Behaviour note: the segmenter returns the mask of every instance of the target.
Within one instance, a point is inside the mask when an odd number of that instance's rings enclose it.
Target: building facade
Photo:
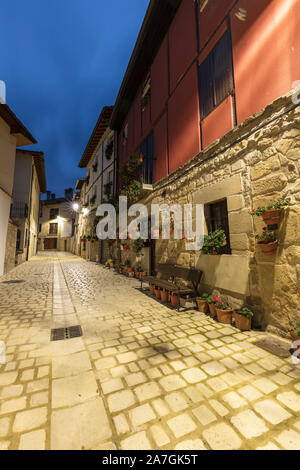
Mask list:
[[[39,232],[38,243],[38,251],[58,251],[73,252],[73,238],[74,232],[75,214],[72,207],[73,189],[65,189],[65,198],[56,198],[56,195],[48,191],[47,194],[47,200],[42,200],[40,204]]]
[[[29,259],[37,253],[38,245],[39,223],[40,201],[40,193],[46,193],[46,181],[44,157],[43,152],[27,151],[18,149],[16,153],[13,192],[13,202],[11,206],[10,215],[14,223],[17,227],[16,256],[16,264],[19,264]]]
[[[6,104],[0,104],[0,276],[12,269],[15,265],[15,255],[17,236],[17,228],[10,218],[10,209],[13,198],[14,170],[15,168],[16,147],[30,145],[37,142],[12,111]]]
[[[144,157],[140,173],[142,183],[153,184],[153,189],[142,200],[149,208],[154,203],[204,204],[206,234],[221,228],[227,235],[227,244],[222,254],[207,255],[200,251],[186,251],[185,240],[156,240],[151,247],[151,271],[155,273],[158,263],[170,262],[184,266],[201,268],[204,273],[202,289],[219,295],[236,308],[246,304],[255,310],[254,325],[284,334],[300,319],[297,306],[300,300],[299,217],[299,143],[300,135],[298,73],[297,66],[300,54],[300,33],[297,28],[300,17],[300,3],[296,0],[261,0],[247,1],[221,0],[198,2],[183,0],[164,3],[154,0],[150,4],[119,92],[112,116],[111,127],[118,133],[118,166],[121,170],[133,154],[142,153]],[[268,257],[262,255],[254,237],[264,229],[262,219],[248,214],[253,208],[271,204],[282,198],[290,198],[290,207],[282,212],[282,220],[276,235],[279,245],[275,255]]]
[[[79,163],[79,168],[86,168],[86,178],[77,180],[75,191],[79,192],[77,203],[79,204],[77,218],[75,224],[75,252],[79,254],[89,261],[100,262],[105,258],[108,252],[108,242],[101,243],[96,236],[96,225],[97,221],[96,212],[97,208],[101,203],[110,201],[114,198],[116,191],[116,153],[117,143],[114,132],[109,128],[109,124],[113,107],[104,107],[101,112],[97,122]]]

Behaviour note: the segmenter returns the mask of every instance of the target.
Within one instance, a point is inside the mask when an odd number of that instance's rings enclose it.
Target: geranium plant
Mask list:
[[[273,204],[266,206],[259,206],[258,208],[254,208],[250,211],[248,212],[253,216],[259,216],[268,211],[278,210],[282,209],[282,208],[290,205],[290,200],[289,198],[285,199],[282,198]]]
[[[258,243],[265,244],[267,244],[275,241],[276,239],[275,232],[273,231],[268,231],[264,226],[262,234],[258,235],[257,234],[255,238],[258,240]]]
[[[204,244],[202,249],[205,254],[218,254],[219,250],[226,244],[226,236],[224,230],[217,230],[213,232],[212,232],[208,235],[204,235]]]
[[[239,310],[238,311],[239,314],[249,318],[252,317],[253,317],[254,314],[253,314],[252,310],[247,307],[244,307]]]
[[[133,245],[134,251],[137,253],[135,254],[139,254],[144,246],[145,246],[145,243],[143,239],[139,238],[135,240],[134,240]]]

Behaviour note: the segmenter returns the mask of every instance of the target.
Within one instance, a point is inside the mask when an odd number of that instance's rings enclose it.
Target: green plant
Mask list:
[[[124,262],[124,266],[127,268],[131,267],[130,266],[130,262],[128,258],[126,258],[126,260]]]
[[[232,310],[232,308],[226,304],[223,304],[220,302],[216,304],[216,307],[221,310]]]
[[[267,231],[266,227],[264,227],[263,232],[261,235],[256,235],[255,237],[258,241],[258,243],[268,244],[276,240],[275,232],[273,231]]]
[[[136,254],[139,254],[144,246],[145,246],[144,240],[140,238],[139,238],[135,240],[134,240],[133,244],[133,248]]]
[[[123,196],[127,196],[129,204],[135,202],[140,198],[142,186],[141,182],[137,180],[132,180],[127,182],[127,184],[124,184],[122,188],[121,193]]]
[[[285,199],[283,198],[277,201],[273,204],[266,206],[259,206],[258,208],[254,208],[248,212],[250,213],[249,214],[253,216],[259,216],[265,212],[275,210],[279,210],[282,208],[290,205],[290,200],[289,198]]]
[[[199,300],[208,301],[208,299],[210,296],[209,294],[205,293],[204,292],[201,296],[197,297],[196,296],[196,300]]]
[[[293,329],[293,331],[297,334],[295,335],[300,336],[300,326],[295,326]]]
[[[215,304],[219,303],[221,299],[218,297],[211,295],[209,295],[207,299],[208,304]]]
[[[245,307],[241,308],[238,312],[239,314],[249,318],[252,317],[253,317],[254,314],[252,310],[247,307]]]
[[[226,236],[224,230],[217,230],[213,232],[212,232],[208,235],[204,235],[204,244],[202,249],[205,254],[218,254],[218,250],[223,247],[226,242]]]

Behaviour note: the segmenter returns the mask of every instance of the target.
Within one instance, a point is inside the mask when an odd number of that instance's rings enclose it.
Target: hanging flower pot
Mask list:
[[[269,243],[259,242],[258,245],[259,245],[261,250],[264,254],[266,256],[271,256],[275,255],[277,250],[278,242],[279,241],[275,240]]]
[[[280,209],[276,209],[278,210],[272,210],[266,211],[262,213],[262,217],[264,221],[267,226],[274,225],[278,225],[280,221]]]
[[[164,304],[165,303],[168,301],[168,291],[164,289],[162,290],[161,291],[161,300]]]

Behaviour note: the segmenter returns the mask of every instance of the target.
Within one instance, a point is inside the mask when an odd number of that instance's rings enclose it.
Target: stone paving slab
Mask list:
[[[122,449],[202,450],[217,449],[300,449],[300,365],[294,365],[290,358],[281,359],[254,345],[255,341],[266,334],[252,331],[243,333],[232,327],[215,322],[209,317],[194,310],[179,312],[151,298],[148,292],[140,293],[138,281],[123,277],[105,268],[72,255],[60,253],[44,253],[18,267],[0,279],[0,338],[6,343],[7,362],[0,366],[0,449],[95,449],[99,450]],[[50,329],[78,325],[82,325],[83,337],[60,341],[50,342]],[[24,279],[22,284],[6,285],[1,280]]]

